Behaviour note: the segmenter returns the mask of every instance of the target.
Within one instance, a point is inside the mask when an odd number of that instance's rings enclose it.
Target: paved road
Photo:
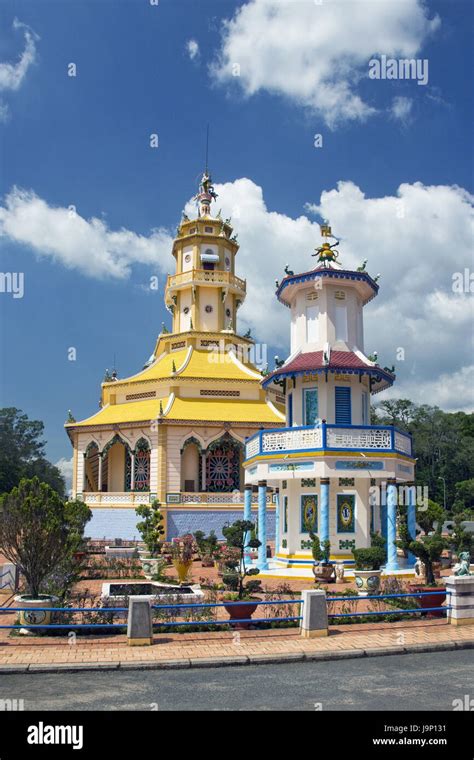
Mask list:
[[[2,674],[0,684],[0,698],[25,699],[25,710],[184,710],[315,710],[315,703],[321,703],[321,710],[413,710],[418,709],[451,711],[453,700],[469,695],[474,696],[474,655],[472,650],[466,650],[334,661],[179,670],[158,670],[45,674]]]

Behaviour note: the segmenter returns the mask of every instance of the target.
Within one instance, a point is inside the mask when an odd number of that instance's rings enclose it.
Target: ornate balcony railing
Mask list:
[[[207,504],[244,505],[244,493],[239,491],[234,491],[229,493],[215,492],[182,492],[180,495],[180,499],[179,503],[184,504]],[[252,503],[257,504],[258,502],[258,494],[252,494]],[[271,503],[271,495],[267,493],[267,503]]]
[[[281,453],[307,452],[312,450],[331,451],[358,451],[399,453],[408,456],[412,456],[412,441],[410,435],[402,432],[392,426],[355,426],[333,425],[322,423],[321,425],[267,430],[262,430],[246,441],[246,459],[248,460],[258,455]]]
[[[178,288],[182,285],[193,283],[200,284],[208,284],[217,285],[221,284],[238,290],[244,294],[246,291],[246,280],[238,277],[230,272],[215,270],[190,269],[190,270],[174,275],[169,275],[167,279],[167,290]]]
[[[78,498],[82,499],[85,503],[91,506],[105,506],[129,504],[148,504],[156,498],[156,494],[151,494],[148,492],[83,492],[82,494],[78,494]]]

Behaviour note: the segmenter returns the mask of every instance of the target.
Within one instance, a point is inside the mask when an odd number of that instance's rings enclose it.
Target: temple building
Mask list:
[[[331,560],[353,565],[352,549],[370,546],[371,532],[381,532],[386,539],[387,555],[386,570],[390,572],[410,572],[410,567],[403,569],[395,546],[397,502],[400,496],[399,485],[413,486],[415,464],[410,436],[394,427],[371,424],[370,401],[372,395],[391,386],[395,379],[394,368],[379,366],[376,354],[368,356],[364,349],[363,309],[378,293],[377,277],[373,278],[366,271],[366,261],[355,271],[344,269],[338,261],[337,242],[330,244],[331,230],[325,223],[321,228],[324,242],[316,249],[317,263],[316,268],[297,274],[289,272],[277,286],[276,297],[291,313],[291,347],[288,359],[262,380],[263,388],[269,388],[277,382],[286,393],[286,427],[273,430],[259,430],[247,441],[245,462],[247,503],[245,513],[249,517],[253,491],[257,486],[260,497],[258,532],[262,544],[257,565],[263,571],[290,569],[300,572],[312,566],[310,531],[331,542]],[[267,534],[265,515],[268,487],[274,489],[277,503],[275,537]],[[409,529],[414,536],[415,507],[414,488],[406,488]],[[275,560],[269,562],[263,548],[270,537],[276,544]],[[414,557],[408,557],[408,567],[414,563]]]
[[[93,509],[93,518],[88,527],[89,535],[99,538],[137,538],[135,507],[158,499],[164,512],[167,539],[190,531],[215,529],[219,535],[225,523],[242,517],[244,498],[244,475],[243,464],[245,440],[263,428],[277,428],[285,424],[285,401],[281,386],[268,380],[262,388],[262,373],[253,362],[254,343],[249,332],[243,337],[236,330],[238,311],[246,296],[246,281],[235,274],[236,258],[239,248],[230,220],[211,215],[211,204],[217,197],[206,169],[196,198],[197,216],[190,220],[184,213],[171,250],[177,266],[174,274],[168,276],[165,289],[165,304],[172,317],[172,330],[162,329],[152,355],[143,369],[130,377],[118,378],[115,372],[107,374],[101,388],[100,411],[81,421],[75,421],[71,414],[65,427],[73,446],[73,496],[83,500]],[[266,516],[268,532],[274,531],[274,496],[267,492],[268,506]],[[257,497],[254,493],[251,503],[256,506]]]

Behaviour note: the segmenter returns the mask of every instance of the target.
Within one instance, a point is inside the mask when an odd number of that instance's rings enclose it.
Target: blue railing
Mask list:
[[[225,625],[230,626],[245,623],[267,623],[298,622],[304,617],[300,614],[280,617],[222,619],[190,620],[170,620],[153,621],[153,627],[178,627],[191,626],[204,627]],[[188,609],[193,610],[251,606],[302,605],[304,600],[298,599],[241,601],[165,604],[151,605],[152,610],[172,610],[178,612]],[[28,612],[63,613],[97,613],[128,616],[128,607],[93,607],[89,608],[77,607],[0,607],[0,614]],[[119,623],[86,623],[14,624],[0,625],[0,629],[44,629],[49,630],[122,629],[127,627],[127,622]],[[362,612],[327,613],[329,619],[411,614],[420,614],[430,612],[446,612],[453,607],[449,605],[434,607],[416,607],[409,609],[370,610]],[[352,601],[378,601],[386,599],[431,597],[436,595],[449,597],[451,592],[447,590],[415,592],[361,596],[345,596],[327,597],[327,603],[342,603]]]
[[[8,614],[12,612],[43,612],[50,613],[54,612],[67,613],[94,613],[96,612],[104,614],[109,613],[128,613],[128,607],[68,608],[70,607],[7,607],[5,608],[0,608],[0,614]],[[0,625],[0,629],[30,629],[34,630],[43,629],[67,629],[65,630],[97,628],[111,629],[127,627],[127,622],[123,623],[85,623],[77,624],[73,623],[63,624],[22,624]]]
[[[250,604],[258,606],[263,605],[272,606],[280,604],[302,604],[302,599],[291,599],[287,600],[280,600],[236,601],[209,603],[187,603],[152,605],[153,610],[181,610],[189,608],[198,609],[245,606]],[[303,616],[287,616],[283,617],[271,617],[255,619],[194,620],[178,621],[173,620],[153,622],[153,626],[189,626],[230,625],[249,622],[256,623],[285,622],[292,622],[301,620]],[[98,607],[92,608],[54,607],[9,607],[0,609],[0,614],[28,612],[65,613],[124,613],[128,614],[128,607]],[[127,622],[121,623],[77,623],[59,624],[55,623],[43,624],[18,624],[0,625],[0,629],[63,629],[67,630],[78,629],[114,629],[127,627]]]
[[[399,609],[374,611],[339,613],[328,613],[328,618],[339,618],[356,617],[407,614],[416,614],[439,611],[445,612],[453,608],[449,605],[437,607],[418,607],[407,609]],[[327,603],[334,602],[359,601],[370,601],[386,599],[414,597],[415,598],[438,595],[447,596],[452,593],[447,590],[439,591],[416,592],[392,594],[386,594],[362,596],[326,597]]]
[[[375,425],[353,425],[320,423],[313,425],[264,429],[259,431],[246,440],[246,461],[256,456],[267,454],[285,454],[309,451],[339,451],[356,453],[360,451],[366,451],[378,453],[397,453],[407,456],[413,456],[412,439],[410,434],[394,426]],[[389,445],[382,448],[370,445],[349,447],[328,445],[328,431],[343,429],[352,431],[356,436],[358,431],[368,431],[373,430],[389,433]],[[311,431],[321,430],[321,445],[283,449],[278,449],[264,446],[264,436],[275,434],[290,433],[295,435],[301,431]],[[406,451],[396,447],[396,434],[402,435],[406,445]],[[250,456],[248,453],[250,445],[256,439],[258,439],[258,448]]]
[[[275,617],[258,618],[230,619],[221,620],[213,619],[204,621],[200,620],[184,621],[167,621],[153,622],[154,626],[188,626],[193,625],[197,626],[222,625],[236,625],[245,623],[293,622],[302,620],[302,615],[297,616]],[[183,608],[190,608],[194,609],[207,608],[254,606],[259,606],[263,605],[272,606],[280,604],[303,604],[303,600],[299,599],[292,599],[288,600],[277,600],[269,601],[265,600],[245,601],[236,601],[209,603],[185,603],[174,605],[152,605],[152,609],[161,610]]]

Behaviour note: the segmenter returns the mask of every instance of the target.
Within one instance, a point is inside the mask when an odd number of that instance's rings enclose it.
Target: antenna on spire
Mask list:
[[[205,169],[206,175],[208,172],[208,160],[209,140],[209,123],[207,124],[206,139],[206,154],[205,165]]]

